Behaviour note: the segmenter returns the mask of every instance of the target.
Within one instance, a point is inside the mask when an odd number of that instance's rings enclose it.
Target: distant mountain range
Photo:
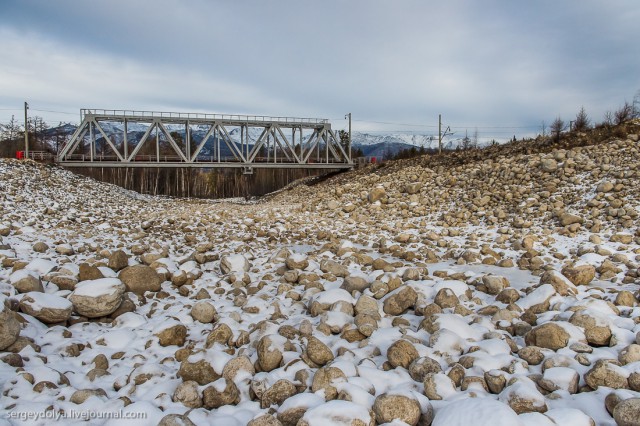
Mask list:
[[[354,131],[352,135],[352,152],[361,151],[364,156],[375,157],[379,159],[387,158],[395,155],[402,151],[414,148],[430,150],[438,149],[438,142],[437,135],[432,135],[409,132],[360,132]],[[53,127],[44,131],[44,135],[49,138],[62,137],[69,137],[76,131],[77,125],[67,123],[57,127]],[[123,139],[123,125],[118,123],[108,123],[102,122],[101,126],[114,143],[119,144]],[[147,124],[131,122],[127,126],[129,140],[136,140],[141,138],[148,128]],[[208,125],[191,126],[192,137],[195,142],[203,139],[209,129]],[[262,133],[263,128],[250,128],[245,136],[249,143],[249,149],[251,149]],[[240,128],[229,128],[229,137],[239,148],[241,139]],[[443,141],[443,149],[451,150],[457,148],[461,143],[460,139]],[[177,133],[180,137],[185,138],[185,130],[183,126],[173,126],[167,125],[168,131]],[[231,150],[222,142],[221,147],[221,156],[232,156]],[[0,136],[6,136],[7,128],[0,124]],[[211,148],[205,147],[202,155],[212,155]],[[96,137],[99,143],[104,139],[100,132],[96,132]],[[308,140],[309,135],[305,135],[304,140]]]
[[[371,156],[381,158],[386,158],[397,154],[402,151],[413,148],[423,148],[427,150],[438,149],[438,140],[437,135],[430,135],[408,132],[396,132],[392,133],[384,132],[374,133],[352,132],[352,145],[353,149],[361,149],[365,156]],[[443,149],[455,149],[460,143],[459,141],[449,140],[443,142]]]

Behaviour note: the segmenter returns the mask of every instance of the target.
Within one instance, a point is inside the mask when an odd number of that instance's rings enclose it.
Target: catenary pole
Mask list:
[[[353,114],[349,113],[344,117],[349,119],[348,120],[348,127],[349,131],[348,144],[348,149],[349,161],[352,161],[352,122],[352,115]]]
[[[438,137],[439,142],[438,146],[439,150],[439,154],[443,153],[442,152],[442,129],[441,131],[442,125],[441,114],[439,114],[439,122],[438,126],[439,132],[439,139]]]
[[[29,107],[27,102],[24,102],[24,113],[25,125],[24,123],[25,129],[24,133],[25,147],[25,158],[29,158],[29,153],[28,132],[28,115],[27,111]]]

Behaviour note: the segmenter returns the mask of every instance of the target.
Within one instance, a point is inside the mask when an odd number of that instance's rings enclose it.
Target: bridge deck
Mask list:
[[[81,118],[89,115],[100,121],[124,121],[124,118],[131,122],[147,122],[151,120],[160,120],[164,123],[169,124],[181,124],[187,122],[198,124],[203,124],[215,122],[220,122],[230,126],[235,126],[248,125],[252,127],[258,127],[273,124],[277,124],[289,127],[320,128],[329,123],[329,119],[274,116],[242,115],[234,114],[196,113],[172,112],[121,110],[89,109],[81,109]]]

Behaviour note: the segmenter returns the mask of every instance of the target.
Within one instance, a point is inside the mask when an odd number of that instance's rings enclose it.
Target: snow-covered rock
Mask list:
[[[65,298],[59,296],[37,292],[29,292],[24,295],[20,302],[20,309],[25,313],[33,316],[45,323],[54,323],[63,322],[69,319],[72,313],[73,307],[72,302]]]
[[[105,316],[110,314],[118,308],[122,302],[122,297],[125,291],[125,286],[118,278],[101,278],[101,279],[85,281],[79,283],[69,297],[74,309],[79,314],[91,318],[96,318]]]

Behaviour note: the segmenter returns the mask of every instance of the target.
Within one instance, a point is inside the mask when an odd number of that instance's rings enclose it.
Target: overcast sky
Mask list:
[[[482,0],[429,1],[425,0],[224,0],[135,0],[86,1],[82,0],[0,0],[0,123],[6,123],[13,114],[22,118],[21,108],[26,99],[33,111],[49,122],[78,121],[78,111],[82,107],[257,114],[331,118],[335,128],[345,127],[344,114],[353,112],[355,130],[411,130],[424,133],[433,132],[440,112],[446,125],[481,129],[480,134],[528,133],[559,115],[567,121],[574,118],[581,105],[598,122],[607,110],[614,110],[640,90],[640,0]],[[497,129],[516,125],[523,129]]]

